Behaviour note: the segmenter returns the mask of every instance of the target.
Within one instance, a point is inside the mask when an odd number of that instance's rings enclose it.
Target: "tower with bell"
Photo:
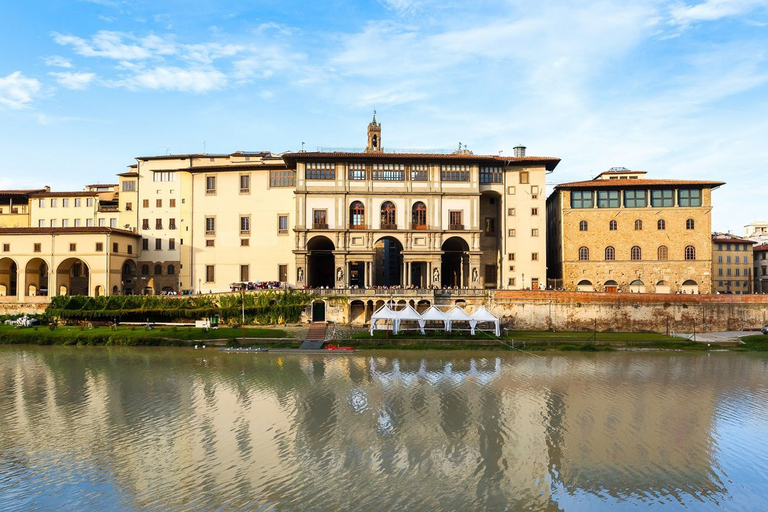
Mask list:
[[[381,125],[376,120],[376,112],[374,109],[373,118],[370,124],[369,122],[367,133],[367,143],[366,152],[382,152],[381,143]]]

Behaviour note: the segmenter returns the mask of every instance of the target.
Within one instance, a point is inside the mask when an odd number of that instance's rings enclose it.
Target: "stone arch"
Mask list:
[[[90,270],[86,262],[79,258],[67,258],[58,265],[56,272],[57,287],[60,295],[89,295],[90,285]]]
[[[6,257],[0,258],[0,296],[17,296],[18,292],[18,265],[14,259]]]
[[[349,323],[355,325],[361,325],[365,323],[365,318],[366,314],[365,307],[365,303],[361,300],[354,300],[350,302],[349,313]]]
[[[381,229],[397,229],[397,210],[395,204],[391,201],[385,201],[381,204],[380,211],[381,217],[380,221],[381,223],[380,225]]]
[[[333,288],[335,277],[335,259],[334,255],[335,247],[334,243],[326,236],[320,235],[312,238],[307,242],[307,249],[308,273],[307,280],[309,287],[315,288],[324,287]]]
[[[469,244],[461,237],[454,236],[449,238],[443,242],[441,249],[443,253],[441,259],[441,282],[442,286],[453,287],[457,286],[462,287],[466,286],[469,279]]]
[[[643,281],[639,279],[634,279],[630,284],[630,292],[633,293],[645,293],[646,291],[646,287]]]
[[[137,278],[137,267],[135,262],[131,260],[127,260],[123,265],[121,273],[122,292],[125,296],[131,294]],[[112,292],[113,296],[119,294],[120,290],[114,285]]]
[[[604,284],[604,291],[608,293],[616,293],[618,290],[618,283],[614,280],[607,280]]]
[[[402,285],[403,252],[403,244],[397,237],[389,236],[378,239],[374,245],[374,265],[373,282],[375,286],[397,286]]]
[[[655,293],[663,293],[667,294],[671,292],[671,289],[667,281],[663,280],[661,280],[656,283],[655,289]]]
[[[699,287],[698,283],[694,280],[685,280],[682,285],[681,292],[687,294],[695,294],[699,293]]]
[[[42,258],[32,258],[27,263],[25,267],[25,278],[26,288],[25,292],[27,296],[45,296],[49,295],[49,265],[47,261]]]
[[[431,306],[431,302],[429,300],[423,299],[418,301],[415,308],[418,313],[424,313]]]
[[[577,291],[587,292],[591,292],[594,291],[594,287],[592,282],[588,280],[584,279],[586,280],[581,280],[577,285]]]
[[[94,296],[98,297],[104,295],[104,287],[101,285],[97,285],[94,290]],[[113,286],[113,292],[117,293],[117,286]]]

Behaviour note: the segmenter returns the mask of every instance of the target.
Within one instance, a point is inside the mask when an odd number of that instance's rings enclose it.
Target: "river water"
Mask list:
[[[370,352],[324,355],[231,353],[175,348],[0,347],[0,511],[69,510],[459,511],[542,510],[768,510],[768,357],[730,353],[691,354],[668,352],[562,353],[539,355],[485,352]]]

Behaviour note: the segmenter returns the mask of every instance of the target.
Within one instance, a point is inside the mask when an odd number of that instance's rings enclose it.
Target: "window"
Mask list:
[[[589,261],[589,249],[586,247],[580,247],[578,253],[579,257],[579,261]]]
[[[176,199],[170,199],[169,202],[169,207],[174,208],[176,207]]]
[[[240,243],[241,247],[245,247],[249,246],[250,239],[246,238],[242,239],[241,238]]]
[[[508,189],[508,194],[511,195],[515,195],[516,193],[516,187],[514,186],[509,186]]]
[[[459,165],[454,164],[450,165],[441,165],[441,181],[461,181],[468,182],[470,173],[470,165]]]
[[[45,207],[45,199],[42,199],[42,198],[38,200],[38,206],[41,208]]]
[[[105,220],[104,218],[100,218],[99,220],[98,218],[98,226],[100,227],[104,227],[105,225]]]
[[[515,253],[508,253],[508,260],[511,261],[515,261],[516,259]]]
[[[740,276],[740,269],[738,268],[735,269],[735,274],[736,276]],[[688,249],[687,247],[686,250]],[[685,258],[688,259],[690,258]],[[691,258],[694,259],[696,258]]]
[[[695,224],[694,219],[687,219],[686,222],[686,229],[689,230],[693,230],[695,226]]]
[[[214,282],[215,274],[215,269],[214,265],[206,265],[206,282]]]
[[[93,198],[86,198],[86,206],[88,207],[92,207],[93,205]]]
[[[143,264],[141,269],[142,275],[146,276],[149,275],[149,265],[145,264]]]
[[[249,265],[245,264],[246,265],[240,265],[240,281],[243,282],[247,282],[250,280],[249,277]]]
[[[495,219],[491,217],[486,217],[484,220],[484,232],[485,236],[496,236]]]
[[[144,208],[149,208],[149,201],[148,199],[144,199],[142,202],[143,209]]]
[[[653,190],[651,193],[651,205],[654,207],[674,207],[674,191],[670,189],[663,189],[661,190]]]
[[[117,226],[117,220],[116,218],[112,218],[110,219],[109,220],[110,228],[116,228]]]
[[[169,221],[169,229],[173,230],[177,229],[176,228],[175,218],[170,218]]]
[[[99,242],[95,244],[95,251],[98,252],[103,252],[103,243]]]
[[[132,211],[132,202],[127,202],[125,207],[125,211]]]
[[[316,229],[328,229],[327,214],[327,209],[317,209],[313,211],[313,227]]]
[[[449,229],[454,230],[463,230],[463,213],[462,209],[457,211],[449,211]]]
[[[175,179],[176,175],[175,171],[153,171],[153,182],[169,182],[176,181]]]
[[[75,198],[74,201],[74,206],[77,207],[81,207],[81,198]]]
[[[158,264],[157,263],[154,267],[154,274],[157,275],[162,275],[162,265]]]
[[[579,231],[588,231],[588,222],[584,220],[583,220],[579,222]]]
[[[631,249],[631,260],[641,260],[641,248],[638,246],[633,246]]]
[[[295,186],[296,178],[295,171],[291,170],[270,170],[270,187],[291,187]]]
[[[357,163],[349,164],[348,171],[348,179],[354,181],[366,180],[366,173],[365,164]]]
[[[161,208],[162,206],[162,199],[156,199],[156,206],[157,208]]]
[[[539,229],[537,228],[532,228],[531,231],[531,236],[534,237],[538,237],[539,235]]]
[[[608,261],[614,261],[615,259],[615,248],[611,246],[607,246],[605,250],[605,260]]]
[[[50,200],[51,206],[52,207],[57,207],[57,198],[56,200],[55,198]]]
[[[571,208],[577,209],[586,208],[593,208],[594,205],[593,200],[593,191],[571,191]]]
[[[496,183],[502,183],[502,167],[480,167],[479,175],[481,184]]]
[[[719,255],[717,258],[717,262],[721,264],[723,263],[723,259],[722,255]]]
[[[69,227],[69,219],[62,219],[62,227]]]
[[[644,190],[624,190],[624,206],[627,208],[638,208],[647,207],[647,192]]]
[[[529,172],[527,171],[521,171],[519,174],[520,180],[520,184],[529,184]]]
[[[515,216],[516,214],[516,209],[514,208],[508,208],[508,215],[511,216]]]
[[[149,250],[149,240],[145,238],[143,239],[142,240],[142,250]]]
[[[363,203],[359,201],[354,201],[350,206],[350,229],[365,229],[365,209]]]
[[[212,195],[216,193],[216,176],[206,176],[205,180],[206,186],[206,195]]]
[[[729,264],[732,263],[732,258],[731,256],[727,256],[726,258],[726,262]]]
[[[214,247],[215,245],[215,240],[213,239],[207,239],[205,242],[205,246],[208,247]]]
[[[282,264],[278,266],[278,280],[282,282],[287,282],[288,278],[288,265]]]
[[[168,249],[171,250],[175,250],[176,246],[175,238],[169,238]]]
[[[246,194],[250,193],[250,174],[241,174],[239,177],[239,182],[240,194]]]
[[[129,254],[133,254],[133,246],[130,244],[128,244],[127,247],[127,253]]]
[[[10,250],[10,244],[6,243],[4,243],[3,246],[3,251],[5,252],[9,252]]]
[[[122,182],[122,191],[125,192],[131,192],[136,190],[136,181],[134,180],[127,180]]]
[[[537,216],[538,214],[538,208],[531,208],[531,215],[533,216]]]
[[[240,234],[249,234],[250,232],[250,216],[240,216]]]
[[[67,198],[63,198],[62,201],[62,207],[69,207],[69,199]]]
[[[616,231],[617,229],[617,223],[615,220],[611,220],[609,223],[609,230],[612,231]]]
[[[597,204],[598,208],[616,208],[620,207],[620,194],[618,190],[599,190],[598,195]]]
[[[51,219],[50,222],[50,227],[57,227],[57,220],[55,219]],[[102,220],[104,219],[99,219]]]
[[[663,219],[659,219],[657,222],[657,229],[660,230],[665,230],[665,222]]]
[[[335,179],[335,164],[333,163],[311,162],[306,164],[305,175],[305,179],[310,180],[331,180]]]
[[[410,166],[411,170],[410,175],[410,181],[428,181],[428,164],[414,164]]]
[[[215,217],[206,217],[205,220],[205,234],[208,235],[214,235],[215,233]]]
[[[119,252],[119,244],[116,242],[113,243],[112,251],[115,253]]]
[[[634,229],[637,230],[642,230],[643,226],[642,225],[642,220],[639,220],[639,219],[634,222]]]
[[[33,246],[33,252],[37,252],[37,253],[41,252],[41,243],[34,243]]]
[[[156,219],[155,229],[158,230],[164,229],[163,228],[162,219],[158,219],[160,218]]]
[[[678,192],[678,205],[682,207],[697,207],[702,205],[702,195],[700,189],[680,189]]]
[[[155,240],[155,250],[162,250],[162,239],[159,238]]]
[[[508,236],[511,237],[516,237],[516,229],[509,229],[508,232]]]
[[[539,253],[536,252],[531,254],[531,260],[534,261],[538,261],[539,259]]]
[[[531,198],[533,199],[537,199],[539,194],[539,186],[536,185],[532,185],[531,188]]]
[[[657,252],[657,259],[660,261],[667,261],[668,259],[668,247],[663,245],[658,247]]]
[[[381,181],[403,181],[405,174],[405,168],[404,164],[372,164],[372,172],[371,176],[372,180]]]
[[[427,222],[426,218],[427,210],[425,204],[422,202],[416,202],[412,208],[412,229],[427,229]]]
[[[694,246],[686,246],[684,252],[685,260],[695,260],[696,258],[696,251]],[[737,268],[737,272],[738,274],[738,270]]]
[[[38,227],[42,228],[45,227],[45,220],[43,219],[39,219],[38,222]]]
[[[382,203],[381,210],[381,229],[396,229],[396,207],[391,201],[387,201]]]
[[[76,252],[76,244],[74,243],[70,243],[69,246],[69,251],[72,252]]]
[[[278,234],[287,234],[288,232],[288,215],[278,215]]]

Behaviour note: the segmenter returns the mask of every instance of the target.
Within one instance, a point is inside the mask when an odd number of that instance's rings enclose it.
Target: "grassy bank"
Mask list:
[[[759,334],[757,335],[753,335],[742,337],[741,340],[744,344],[734,349],[735,351],[756,352],[768,352],[768,335]]]
[[[242,328],[223,328],[206,330],[193,328],[160,327],[147,330],[142,327],[97,327],[93,328],[77,327],[61,327],[51,330],[46,326],[22,329],[0,324],[0,343],[9,344],[66,345],[109,345],[124,346],[187,345],[210,340],[228,340],[241,338],[243,334]],[[246,338],[284,338],[288,335],[286,331],[279,329],[257,328],[246,328],[245,333]]]

